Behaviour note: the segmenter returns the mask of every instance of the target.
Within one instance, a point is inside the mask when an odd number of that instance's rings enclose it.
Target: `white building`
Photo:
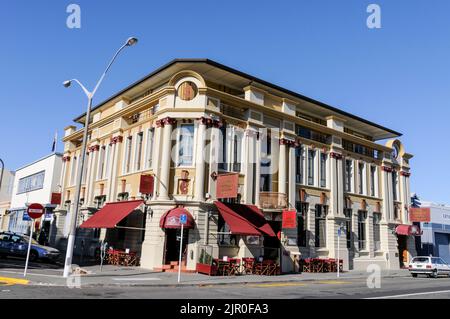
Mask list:
[[[14,172],[4,169],[2,183],[0,186],[0,231],[7,229],[8,225],[8,218],[4,215],[10,207],[11,200],[14,180]]]
[[[417,239],[417,249],[419,254],[427,256],[431,255],[440,257],[450,263],[450,205],[445,205],[428,202],[422,202],[421,208],[430,208],[430,222],[420,222],[420,229],[424,230],[421,237]]]
[[[53,153],[45,157],[16,170],[11,201],[11,207],[9,210],[9,219],[8,230],[16,233],[27,234],[30,230],[31,222],[23,219],[26,214],[26,208],[28,204],[35,203],[40,203],[47,209],[46,214],[40,220],[36,220],[35,229],[38,230],[44,229],[47,235],[49,234],[51,222],[53,217],[51,213],[56,206],[51,204],[52,193],[60,193],[60,185],[59,187],[62,165],[62,155],[58,153]]]

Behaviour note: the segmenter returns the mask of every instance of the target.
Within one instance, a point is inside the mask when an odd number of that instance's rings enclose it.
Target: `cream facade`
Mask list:
[[[7,212],[11,205],[11,200],[13,189],[14,179],[15,173],[11,171],[5,169],[3,173],[3,177],[2,184],[0,187],[0,231],[5,231],[8,229],[9,219]]]
[[[79,233],[82,239],[95,245],[100,239],[114,242],[117,247],[137,251],[141,258],[141,267],[154,269],[170,262],[177,245],[169,230],[160,227],[160,221],[164,214],[177,206],[184,207],[193,217],[196,226],[188,231],[184,257],[187,270],[194,270],[199,259],[206,251],[214,257],[255,257],[275,254],[280,261],[284,272],[296,271],[296,257],[343,258],[345,269],[364,269],[373,262],[388,270],[400,268],[399,246],[407,246],[408,258],[415,254],[414,237],[399,238],[395,232],[397,225],[409,225],[408,214],[410,203],[410,155],[399,140],[401,134],[327,105],[209,60],[182,59],[171,62],[94,108],[90,126],[89,149],[83,177],[80,223],[88,219],[107,202],[144,199],[140,214],[133,214],[121,225],[127,228]],[[234,235],[215,206],[217,186],[216,176],[225,173],[238,173],[238,197],[227,201],[245,205],[256,205],[280,239]],[[61,240],[67,235],[67,217],[73,210],[76,175],[80,174],[79,164],[82,129],[68,126],[63,140],[65,144],[61,179],[63,203],[57,210],[55,226]],[[282,229],[282,211],[295,208],[297,215],[297,229]],[[141,175],[153,175],[155,180],[154,191],[150,197],[139,192]],[[339,226],[343,229],[338,247],[337,235]],[[81,116],[74,121],[83,125],[86,117]],[[380,145],[379,140],[389,140]]]

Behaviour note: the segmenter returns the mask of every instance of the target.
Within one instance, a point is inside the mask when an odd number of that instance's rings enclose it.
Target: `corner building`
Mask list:
[[[364,269],[373,262],[385,269],[397,269],[403,265],[404,259],[415,255],[414,237],[409,230],[408,210],[410,205],[410,162],[411,156],[398,139],[401,134],[377,124],[207,59],[177,59],[167,64],[98,105],[92,112],[87,160],[83,176],[80,225],[91,220],[90,227],[80,227],[77,236],[77,251],[84,254],[91,253],[98,242],[104,239],[113,247],[137,252],[143,268],[160,269],[178,259],[180,228],[179,215],[188,214],[183,249],[184,270],[196,270],[196,264],[207,256],[218,258],[225,256],[238,258],[263,256],[278,259],[284,272],[297,271],[296,258],[343,258],[345,269]],[[66,229],[73,206],[76,176],[80,174],[79,165],[82,129],[71,125],[65,129],[62,202],[55,216],[57,227]],[[229,173],[237,179],[237,196],[218,200],[217,195],[225,186],[219,184],[220,177]],[[104,208],[108,206],[108,218],[126,207],[133,212],[125,212],[126,218],[111,221],[109,227],[95,222],[95,214],[106,214]],[[296,210],[296,228],[282,229],[282,214],[285,209]],[[142,176],[150,176],[154,183],[149,191],[143,191]],[[74,121],[83,126],[86,120],[83,114]],[[65,244],[64,232],[58,232],[60,243]],[[338,247],[338,227],[342,228]]]

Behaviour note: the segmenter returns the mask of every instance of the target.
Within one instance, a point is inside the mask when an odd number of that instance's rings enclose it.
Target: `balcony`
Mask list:
[[[260,207],[263,209],[284,209],[288,207],[287,199],[287,195],[282,193],[268,192],[260,192]]]

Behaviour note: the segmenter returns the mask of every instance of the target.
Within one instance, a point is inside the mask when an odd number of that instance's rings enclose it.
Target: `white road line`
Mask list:
[[[377,297],[365,298],[366,299],[382,299],[399,298],[415,296],[426,295],[437,294],[450,293],[450,290],[443,290],[441,291],[435,291],[418,293],[404,294],[398,295],[394,295]]]
[[[153,281],[162,280],[159,278],[112,278],[113,280],[118,281]]]
[[[61,276],[54,275],[42,274],[31,273],[27,273],[27,275],[41,276],[45,277],[62,278],[62,274]],[[0,271],[0,273],[1,273],[18,274],[23,275],[23,272],[4,271]]]

